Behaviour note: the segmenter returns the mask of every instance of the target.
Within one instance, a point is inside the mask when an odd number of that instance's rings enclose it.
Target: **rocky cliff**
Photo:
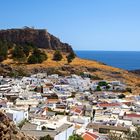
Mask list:
[[[25,27],[27,28],[19,29],[14,29],[0,30],[0,38],[3,42],[3,40],[9,42],[21,45],[28,44],[30,44],[36,47],[40,48],[44,48],[52,50],[59,50],[63,52],[69,52],[73,51],[71,46],[70,45],[66,43],[62,43],[59,39],[47,32],[47,30],[43,29],[37,29],[31,28]]]
[[[36,138],[32,138],[21,132],[20,132],[18,128],[16,128],[16,127],[12,121],[6,116],[4,112],[0,111],[0,140],[36,140]]]

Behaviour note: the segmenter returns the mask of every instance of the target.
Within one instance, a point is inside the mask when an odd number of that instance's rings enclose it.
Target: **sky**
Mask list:
[[[116,51],[140,51],[140,0],[0,0],[0,29],[19,28],[26,26],[37,28],[43,28],[49,30],[47,31],[56,36],[64,42],[68,43],[76,50],[104,50],[109,51],[107,50]]]

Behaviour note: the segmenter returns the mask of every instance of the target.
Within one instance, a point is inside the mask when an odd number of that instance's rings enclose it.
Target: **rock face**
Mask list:
[[[13,122],[5,115],[6,114],[0,111],[0,140],[37,140],[34,138],[32,138],[19,131],[19,129],[17,129]]]
[[[39,48],[44,48],[54,50],[59,50],[63,52],[71,52],[73,51],[72,47],[68,44],[66,43],[62,43],[59,39],[47,32],[47,30],[43,29],[36,29],[25,27],[27,28],[19,29],[14,29],[0,30],[0,39],[3,40],[7,41],[8,42],[19,44],[19,45],[30,44]]]

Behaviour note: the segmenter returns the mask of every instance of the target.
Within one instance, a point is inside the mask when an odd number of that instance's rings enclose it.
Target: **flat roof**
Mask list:
[[[41,130],[36,130],[37,125],[28,123],[26,123],[23,127],[21,131],[25,133],[30,136],[34,136],[38,138],[43,136],[50,135],[52,137],[54,137],[65,130],[71,127],[73,125],[71,124],[64,124],[60,126],[60,127],[55,130],[49,130],[47,129],[43,131]]]

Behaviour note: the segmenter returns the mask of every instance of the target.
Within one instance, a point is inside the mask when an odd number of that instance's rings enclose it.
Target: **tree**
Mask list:
[[[86,113],[86,105],[84,105],[83,108],[83,114],[85,117]]]
[[[97,84],[100,86],[107,86],[108,84],[108,83],[104,81],[101,81]]]
[[[22,47],[20,46],[18,46],[16,45],[13,50],[12,53],[12,57],[17,60],[20,61],[25,61],[26,57],[25,53],[24,52]]]
[[[23,46],[23,50],[26,56],[27,57],[28,57],[31,50],[32,50],[32,46],[28,45],[24,45],[26,46]]]
[[[39,140],[54,140],[49,136],[51,135],[47,135],[39,138],[41,139]]]
[[[119,100],[120,99],[125,98],[125,95],[123,94],[119,94],[121,95],[118,95]]]
[[[46,58],[48,58],[46,53],[36,48],[33,50],[33,52],[28,59],[28,63],[31,64],[41,63],[46,60],[48,59]]]
[[[41,52],[38,56],[38,63],[41,63],[49,58],[47,56],[44,52]]]
[[[108,86],[107,84],[106,89],[109,90],[110,88],[109,84]]]
[[[74,52],[72,52],[65,58],[67,58],[67,62],[70,63],[72,62],[75,57],[75,56]]]
[[[101,86],[97,86],[96,91],[102,91],[100,87]]]
[[[34,64],[38,63],[38,59],[35,55],[31,55],[28,59],[28,63],[30,64]]]
[[[6,45],[7,44],[2,41],[0,41],[0,62],[1,62],[7,58],[8,50],[8,46]]]
[[[84,140],[81,136],[77,134],[72,134],[74,135],[70,136],[68,140]]]
[[[53,56],[53,60],[57,61],[61,61],[63,57],[60,51],[57,50],[57,52],[56,50]]]
[[[42,129],[43,131],[47,129],[45,126],[42,126]]]
[[[92,112],[92,116],[94,119],[96,111],[94,108]]]

